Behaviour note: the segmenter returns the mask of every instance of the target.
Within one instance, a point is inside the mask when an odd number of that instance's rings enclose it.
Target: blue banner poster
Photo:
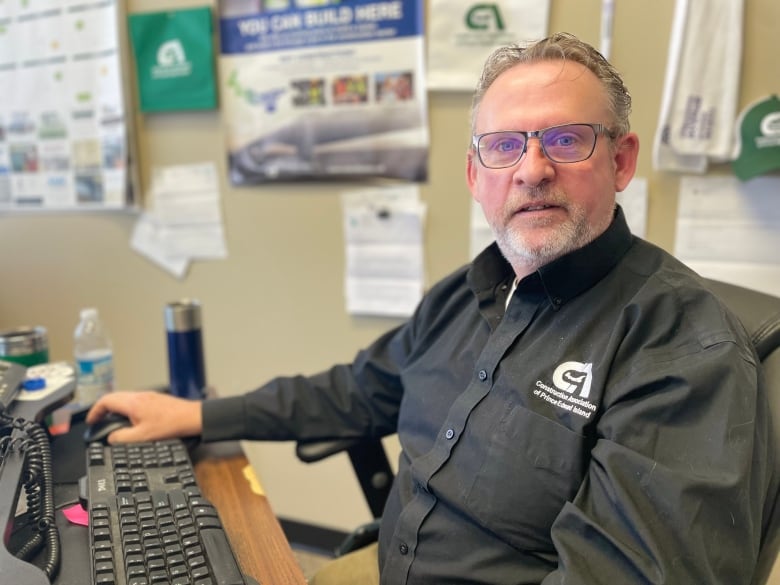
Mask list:
[[[374,1],[366,0],[223,0],[219,1],[221,37],[220,83],[226,127],[231,184],[252,185],[278,181],[315,180],[378,177],[424,182],[427,178],[429,140],[424,65],[423,0]]]

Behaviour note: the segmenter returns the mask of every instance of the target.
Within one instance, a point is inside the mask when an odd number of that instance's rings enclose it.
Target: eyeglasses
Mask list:
[[[538,138],[545,156],[551,161],[558,163],[576,163],[590,158],[595,149],[596,140],[599,134],[605,134],[613,138],[612,133],[602,124],[575,123],[555,126],[535,131],[503,131],[491,132],[473,136],[472,143],[476,150],[480,161],[486,168],[497,169],[509,167],[517,163],[524,156],[530,138]]]

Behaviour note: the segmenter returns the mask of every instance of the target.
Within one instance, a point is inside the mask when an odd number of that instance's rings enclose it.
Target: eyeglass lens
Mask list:
[[[544,129],[540,136],[543,150],[547,157],[554,162],[578,162],[589,158],[594,150],[596,138],[596,132],[592,126],[585,124],[570,124]],[[527,139],[526,134],[522,132],[505,131],[485,134],[480,137],[478,143],[479,156],[483,164],[488,167],[499,168],[514,165],[521,157],[525,151]]]

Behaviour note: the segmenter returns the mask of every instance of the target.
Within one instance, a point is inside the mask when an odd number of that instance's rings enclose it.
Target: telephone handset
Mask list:
[[[42,423],[47,413],[67,402],[74,395],[75,381],[72,367],[67,364],[44,364],[28,367],[12,362],[0,360],[0,526],[5,527],[5,536],[0,542],[0,581],[5,582],[7,577],[20,585],[50,585],[59,572],[61,548],[58,528],[54,518],[53,476],[50,437]],[[26,509],[20,513],[20,500],[26,504]],[[26,561],[37,555],[35,564]]]
[[[0,360],[0,414],[5,413],[9,408],[19,393],[26,376],[27,368],[17,363]]]

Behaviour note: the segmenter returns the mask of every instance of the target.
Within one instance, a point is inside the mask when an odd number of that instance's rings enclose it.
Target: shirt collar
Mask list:
[[[614,267],[630,248],[633,238],[626,222],[622,208],[616,206],[615,216],[607,230],[590,243],[557,259],[542,267],[522,280],[514,294],[524,294],[536,295],[541,291],[547,298],[553,309],[557,309],[597,283]],[[468,282],[481,304],[490,300],[495,300],[498,288],[511,286],[514,272],[494,243],[475,258],[468,273]]]

